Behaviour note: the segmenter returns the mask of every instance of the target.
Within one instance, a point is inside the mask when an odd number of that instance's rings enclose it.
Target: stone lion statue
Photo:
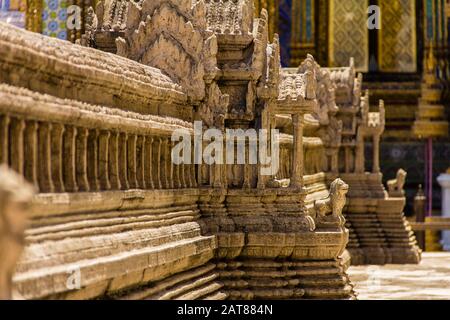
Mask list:
[[[12,277],[15,271],[15,267],[24,247],[24,233],[26,226],[28,205],[34,193],[34,188],[24,181],[23,177],[19,175],[5,166],[0,166],[0,299],[4,300],[12,298]]]
[[[346,194],[348,193],[349,187],[344,181],[340,179],[335,179],[331,184],[330,189],[330,193],[328,198],[316,201],[314,206],[316,211],[317,226],[330,227],[343,227],[345,223],[345,219],[342,213],[342,211],[346,203]]]
[[[403,197],[405,194],[404,190],[404,186],[406,181],[407,172],[403,169],[399,169],[396,176],[396,179],[388,180],[387,183],[388,190],[389,196],[394,197]]]

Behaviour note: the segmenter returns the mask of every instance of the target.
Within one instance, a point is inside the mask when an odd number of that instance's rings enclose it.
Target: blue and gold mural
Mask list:
[[[268,9],[270,19],[271,33],[279,32],[282,51],[282,61],[284,65],[296,66],[305,58],[307,53],[313,54],[322,65],[333,66],[347,65],[350,57],[354,57],[357,69],[363,72],[421,74],[424,51],[432,42],[438,60],[442,61],[448,46],[448,38],[446,8],[446,0],[281,0],[277,1],[269,0],[255,0],[255,6],[257,13],[263,7]],[[369,31],[367,24],[369,16],[368,7],[372,5],[378,5],[381,11],[381,30]],[[445,73],[443,62],[439,72]]]
[[[67,2],[64,0],[43,0],[42,21],[42,33],[45,35],[65,40],[67,39],[67,28],[66,24],[67,20]]]

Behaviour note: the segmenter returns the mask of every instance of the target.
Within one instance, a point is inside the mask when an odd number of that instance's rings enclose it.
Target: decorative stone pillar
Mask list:
[[[364,148],[364,139],[361,135],[357,140],[355,160],[355,172],[358,173],[364,173],[365,169],[365,165]]]
[[[437,179],[442,189],[442,216],[448,218],[450,218],[450,174],[446,173],[447,174],[441,174]],[[450,251],[450,231],[444,230],[442,233],[442,239],[443,249],[446,251]]]
[[[292,116],[294,132],[294,145],[293,154],[292,169],[290,186],[296,188],[303,187],[303,166],[304,168],[303,159],[304,159],[303,152],[303,114],[296,114]]]
[[[373,163],[372,172],[375,173],[380,173],[380,165],[379,160],[380,156],[379,153],[380,137],[379,135],[375,135],[373,138]]]

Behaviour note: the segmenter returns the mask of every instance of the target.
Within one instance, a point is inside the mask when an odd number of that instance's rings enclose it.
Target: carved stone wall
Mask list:
[[[305,159],[322,157],[323,142],[316,138],[302,140],[305,117],[317,107],[317,69],[311,56],[300,69],[292,73],[281,70],[278,37],[269,42],[268,18],[265,9],[255,21],[249,1],[194,2],[174,1],[106,2],[91,13],[83,44],[89,48],[49,39],[2,24],[0,30],[0,84],[1,159],[40,189],[31,206],[31,224],[25,235],[27,244],[13,280],[23,298],[85,299],[90,298],[152,299],[299,298],[354,298],[355,294],[346,273],[346,264],[342,255],[349,237],[341,211],[349,187],[338,179],[328,192],[322,168],[305,165]],[[180,128],[192,136],[194,119],[204,120],[205,128],[274,129],[277,115],[287,115],[292,119],[291,148],[286,149],[286,157],[293,158],[285,172],[289,185],[276,185],[276,176],[262,176],[257,165],[173,165],[170,155],[172,130]],[[305,171],[318,178],[319,189],[306,192]],[[161,55],[165,50],[174,56]]]
[[[0,29],[2,82],[0,90],[0,111],[2,124],[0,138],[0,159],[37,187],[40,193],[33,198],[30,215],[31,223],[25,234],[27,243],[13,280],[18,293],[24,298],[82,299],[111,296],[119,297],[194,298],[198,296],[221,298],[225,297],[211,263],[217,243],[215,236],[203,236],[199,222],[197,175],[194,165],[173,165],[170,158],[172,130],[177,128],[192,132],[193,106],[187,104],[187,97],[180,86],[156,69],[111,54],[50,39],[2,24]],[[188,279],[198,284],[180,290],[177,285]],[[151,286],[156,283],[162,288],[155,293]],[[171,111],[180,118],[169,117]],[[116,92],[113,97],[109,96],[109,90]],[[168,296],[160,296],[163,289]],[[96,94],[88,94],[93,88]]]

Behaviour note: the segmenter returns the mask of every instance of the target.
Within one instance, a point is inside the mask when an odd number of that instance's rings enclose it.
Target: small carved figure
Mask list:
[[[350,187],[344,181],[340,179],[335,179],[331,184],[329,197],[325,199],[315,201],[316,218],[317,226],[326,226],[324,227],[332,226],[343,227],[345,223],[345,219],[342,213],[342,211],[346,203],[346,195]]]
[[[12,276],[15,271],[15,267],[24,246],[24,233],[26,226],[26,214],[28,205],[34,193],[33,188],[20,176],[5,166],[1,166],[0,169],[0,299],[12,299]]]
[[[396,179],[388,180],[387,184],[389,196],[392,197],[403,197],[405,194],[404,189],[404,185],[406,181],[407,172],[403,169],[399,169],[396,176]]]

